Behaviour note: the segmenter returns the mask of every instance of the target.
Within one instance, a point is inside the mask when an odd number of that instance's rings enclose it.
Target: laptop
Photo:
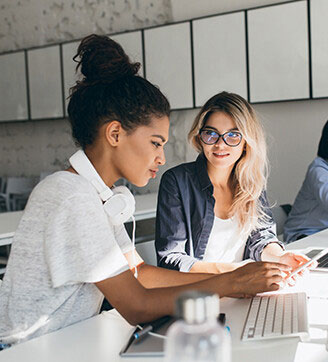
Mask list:
[[[328,272],[328,253],[318,259],[318,265],[316,269],[315,270]],[[310,247],[305,250],[304,254],[310,258],[312,258],[324,249],[325,248],[315,247]]]

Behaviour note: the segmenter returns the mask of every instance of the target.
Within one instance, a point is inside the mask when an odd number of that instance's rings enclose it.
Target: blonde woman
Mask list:
[[[276,236],[275,226],[265,193],[267,164],[265,139],[262,127],[252,107],[240,95],[223,92],[214,96],[205,103],[195,120],[189,133],[189,141],[199,153],[197,161],[180,165],[169,170],[162,177],[159,192],[156,225],[156,247],[159,266],[189,272],[221,273],[231,271],[242,265],[249,259],[257,261],[273,261],[283,263],[295,268],[307,260],[304,256],[286,252]]]

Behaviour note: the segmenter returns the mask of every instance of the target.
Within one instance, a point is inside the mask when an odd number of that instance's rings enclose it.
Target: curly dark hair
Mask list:
[[[93,143],[98,133],[99,127],[105,123],[115,120],[119,121],[126,131],[131,132],[140,125],[148,125],[154,116],[158,117],[169,116],[170,106],[167,99],[158,88],[137,74],[141,63],[132,63],[120,45],[106,36],[92,34],[82,40],[73,59],[78,63],[76,69],[80,68],[83,79],[70,89],[70,97],[68,108],[68,114],[72,129],[72,134],[76,144],[84,149]]]

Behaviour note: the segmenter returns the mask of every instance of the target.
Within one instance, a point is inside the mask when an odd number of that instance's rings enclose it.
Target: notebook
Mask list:
[[[160,357],[164,356],[164,344],[166,336],[168,329],[177,319],[173,317],[165,316],[150,323],[146,323],[141,327],[145,327],[150,324],[154,326],[161,326],[158,328],[156,327],[154,332],[162,337],[158,337],[151,335],[147,335],[139,341],[135,339],[134,334],[142,329],[137,328],[132,332],[130,337],[127,343],[122,349],[120,353],[121,357]],[[225,326],[226,315],[224,313],[220,313],[217,318],[218,322]]]

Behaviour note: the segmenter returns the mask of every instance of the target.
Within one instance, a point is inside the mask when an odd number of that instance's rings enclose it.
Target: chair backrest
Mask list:
[[[0,177],[0,193],[4,193],[6,185],[6,178],[4,177]]]
[[[282,240],[284,228],[284,225],[287,219],[288,214],[291,208],[291,205],[287,204],[283,204],[285,205],[275,206],[272,209],[272,210],[274,221],[276,222],[276,226],[277,230],[276,230],[278,238]]]
[[[145,262],[145,263],[150,265],[157,266],[157,261],[154,240],[149,241],[136,244],[136,249],[138,253],[142,258]]]
[[[8,177],[5,192],[7,194],[27,194],[31,192],[34,187],[36,183],[35,178],[25,177]]]

